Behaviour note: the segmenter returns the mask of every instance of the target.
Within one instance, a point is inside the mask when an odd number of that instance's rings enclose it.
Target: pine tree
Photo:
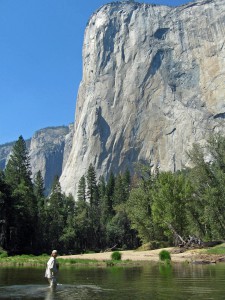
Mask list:
[[[44,181],[40,171],[38,171],[34,179],[34,184],[33,188],[34,190],[34,194],[36,198],[37,206],[36,227],[36,245],[37,251],[41,252],[45,250],[48,239],[48,237],[46,234],[46,229],[48,225],[47,215],[46,210],[47,209],[46,204],[46,198],[44,194],[45,189],[44,186]]]
[[[75,246],[78,251],[82,252],[89,248],[90,246],[90,230],[91,224],[90,226],[89,207],[89,203],[80,199],[81,200],[76,201],[75,206],[75,211],[74,224],[75,228],[76,236]]]
[[[98,187],[99,195],[100,199],[103,199],[106,195],[106,185],[105,180],[103,176],[100,176],[99,178]]]
[[[133,247],[136,242],[134,238],[135,232],[131,228],[131,227],[126,210],[126,203],[128,199],[129,195],[130,187],[130,175],[129,171],[126,171],[125,174],[118,174],[115,178],[115,182],[113,192],[113,212],[114,214],[111,219],[108,219],[106,230],[107,244],[112,245],[117,244],[118,247],[122,247],[126,249],[128,247]]]
[[[58,176],[56,176],[53,183],[50,195],[48,199],[47,205],[47,209],[48,229],[48,235],[49,241],[48,246],[50,249],[57,248],[61,247],[60,240],[61,235],[62,235],[65,222],[64,196],[63,196]]]
[[[115,188],[115,177],[113,173],[114,172],[110,172],[109,180],[108,180],[106,188],[106,210],[108,217],[112,216],[114,214],[113,209],[113,200]]]
[[[34,194],[37,200],[38,210],[38,214],[40,214],[44,209],[45,203],[45,199],[44,190],[45,192],[44,184],[44,180],[42,176],[40,171],[38,171],[34,179]]]
[[[98,201],[97,196],[97,188],[96,175],[95,170],[92,164],[91,163],[88,169],[86,178],[87,182],[87,200],[89,201],[91,208],[94,205],[96,205],[96,201]]]
[[[90,235],[92,243],[91,244],[91,248],[94,249],[98,247],[98,243],[100,236],[100,216],[99,197],[98,188],[96,179],[96,175],[95,170],[92,164],[90,164],[90,165],[87,172],[87,196],[88,202],[90,206],[88,215],[90,220]]]
[[[12,215],[12,203],[9,186],[6,184],[4,174],[1,170],[0,172],[0,246],[4,249],[8,249],[9,236],[10,218]]]
[[[128,199],[131,188],[131,175],[129,170],[127,168],[123,176],[123,180],[125,192],[125,196],[127,200]]]
[[[13,188],[11,189],[16,189],[18,185],[22,182],[24,182],[26,186],[31,187],[32,187],[31,174],[30,160],[26,146],[26,144],[22,136],[20,136],[18,140],[15,144],[12,150],[12,154],[11,154],[5,170],[5,174],[7,183]]]
[[[107,216],[105,207],[106,201],[106,184],[105,180],[103,176],[100,176],[98,184],[99,202],[99,211],[100,229],[99,244],[102,250],[106,245],[106,224]]]
[[[126,199],[127,201],[126,196],[127,198],[125,186],[123,178],[119,173],[116,177],[115,182],[114,193],[113,198],[113,202],[114,206],[122,203],[126,201]]]
[[[76,245],[75,241],[76,241],[75,219],[75,202],[73,197],[71,194],[68,196],[63,195],[64,197],[63,201],[64,205],[64,224],[63,231],[59,239],[63,246],[63,250],[66,252],[71,251],[69,252],[74,252],[74,249]]]
[[[82,176],[79,181],[78,188],[78,194],[77,194],[79,202],[80,201],[84,201],[85,203],[86,199],[86,180],[85,176]]]
[[[13,217],[10,221],[11,232],[10,236],[11,236],[10,244],[14,251],[30,251],[34,248],[35,232],[35,227],[37,211],[37,206],[34,195],[33,190],[33,186],[31,176],[30,159],[26,147],[26,143],[21,135],[18,140],[15,144],[13,148],[7,165],[5,171],[5,176],[6,182],[10,187],[12,195],[13,203],[12,202]]]

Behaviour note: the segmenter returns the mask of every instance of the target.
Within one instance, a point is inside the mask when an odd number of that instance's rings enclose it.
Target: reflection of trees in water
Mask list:
[[[172,275],[172,268],[171,264],[165,263],[160,263],[159,266],[159,270],[160,274],[166,277],[171,277]]]
[[[180,264],[171,262],[171,266],[145,261],[145,265],[135,267],[127,266],[104,268],[69,268],[61,269],[60,276],[63,283],[58,285],[55,291],[49,288],[44,278],[42,269],[20,268],[0,268],[0,299],[8,300],[6,299],[14,300],[18,299],[29,300],[41,299],[48,300],[64,300],[117,299],[171,299],[175,300],[184,299],[196,299],[197,294],[199,300],[212,298],[213,299],[224,299],[224,285],[225,279],[224,264],[218,264],[210,266],[204,266],[188,264]],[[32,283],[24,285],[28,281]],[[82,286],[83,282],[88,284]],[[34,283],[41,283],[39,285]]]

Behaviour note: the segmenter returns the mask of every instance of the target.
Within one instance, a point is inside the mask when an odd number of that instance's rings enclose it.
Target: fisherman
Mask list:
[[[58,271],[59,266],[58,265],[56,258],[58,254],[57,255],[57,250],[53,250],[51,254],[51,256],[47,263],[46,272],[45,271],[45,276],[48,280],[51,288],[56,288],[57,284],[57,278],[56,278]]]

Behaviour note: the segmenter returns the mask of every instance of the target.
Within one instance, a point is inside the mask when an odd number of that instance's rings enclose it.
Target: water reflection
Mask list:
[[[172,272],[173,270],[171,264],[161,264],[160,262],[159,267],[159,273],[162,275],[166,277],[170,277],[172,276]]]
[[[48,288],[48,290],[46,294],[45,300],[54,300],[56,292],[56,289]]]
[[[100,299],[113,300],[118,299],[122,300],[139,299],[152,299],[156,300],[171,299],[175,300],[184,299],[196,299],[200,300],[211,299],[218,300],[225,299],[225,265],[221,264],[208,266],[171,264],[172,265],[160,264],[149,264],[144,266],[130,267],[88,268],[83,268],[73,267],[60,269],[59,285],[56,290],[50,289],[43,275],[43,269],[33,268],[0,268],[0,299],[9,300],[42,300],[69,300],[73,299],[86,300],[96,300]]]
[[[66,299],[70,300],[71,299],[82,299],[80,300],[87,299],[100,299],[100,296],[103,290],[100,287],[88,285],[60,285],[55,289],[50,288],[45,286],[37,285],[13,285],[15,286],[0,287],[0,299],[8,300],[9,299],[14,299],[18,300],[19,299],[23,300],[32,299],[57,300]]]

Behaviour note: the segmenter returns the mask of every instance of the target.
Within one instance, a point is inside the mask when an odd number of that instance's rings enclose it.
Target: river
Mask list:
[[[92,267],[61,267],[58,282],[57,290],[53,291],[48,287],[47,280],[43,277],[44,269],[39,267],[26,268],[24,267],[0,267],[0,299],[9,300],[7,299],[36,300],[44,299],[47,300],[58,300],[62,299],[67,300],[73,299],[86,300],[104,299],[105,300],[118,300],[133,299],[137,300],[148,299],[158,300],[169,299],[180,299],[184,300],[203,299],[225,299],[225,264],[207,265],[173,264],[170,266],[159,264],[153,264],[147,263],[143,266],[109,267],[104,268]]]

